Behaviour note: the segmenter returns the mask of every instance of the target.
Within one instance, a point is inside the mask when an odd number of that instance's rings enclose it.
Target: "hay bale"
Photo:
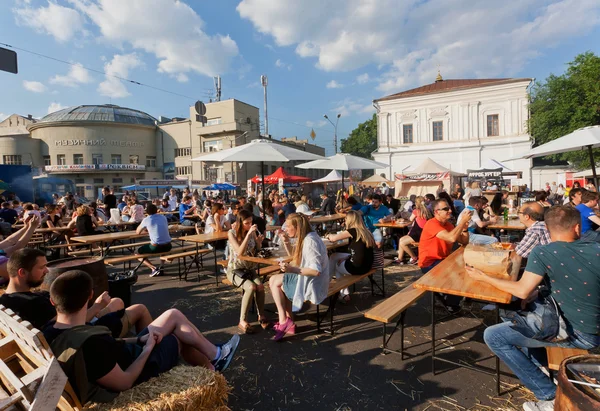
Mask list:
[[[226,405],[230,388],[222,374],[200,367],[179,365],[168,372],[123,392],[111,403],[101,404],[96,403],[86,406],[84,410],[103,411],[194,411],[199,410],[226,411],[231,409]]]

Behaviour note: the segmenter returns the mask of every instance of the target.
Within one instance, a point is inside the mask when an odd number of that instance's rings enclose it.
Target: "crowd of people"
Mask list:
[[[181,312],[170,309],[153,320],[146,306],[136,304],[125,308],[123,301],[105,293],[94,297],[91,277],[83,271],[73,270],[56,277],[48,292],[35,290],[47,276],[47,253],[26,247],[37,227],[56,228],[66,223],[66,229],[52,234],[50,241],[67,241],[71,235],[95,235],[115,212],[134,223],[138,234],[146,233],[151,241],[137,251],[143,255],[171,250],[168,218],[204,233],[227,232],[227,240],[211,246],[226,250],[226,276],[233,286],[243,290],[238,331],[249,335],[260,329],[273,329],[275,342],[296,333],[294,315],[308,303],[319,304],[326,298],[331,279],[349,275],[363,275],[371,270],[388,237],[397,248],[396,264],[417,265],[425,275],[462,244],[491,244],[499,240],[489,227],[505,215],[504,209],[513,208],[506,191],[497,191],[490,203],[476,183],[463,190],[458,183],[450,194],[441,185],[434,193],[410,197],[403,204],[391,194],[339,191],[337,196],[322,194],[320,207],[315,208],[310,198],[297,192],[283,193],[273,190],[264,195],[231,197],[227,205],[224,198],[203,198],[204,193],[169,190],[163,198],[141,205],[133,192],[118,199],[106,186],[101,204],[77,205],[68,195],[41,209],[32,204],[3,203],[0,216],[10,227],[22,220],[23,227],[0,242],[0,276],[10,279],[0,302],[43,331],[56,356],[67,355],[63,367],[82,401],[107,401],[117,393],[172,368],[182,357],[187,363],[221,371],[227,368],[235,353],[239,338],[237,334],[224,344],[211,344]],[[517,282],[495,279],[467,266],[469,275],[514,295],[519,301],[503,308],[504,323],[486,328],[484,340],[541,402],[526,405],[527,409],[550,409],[556,391],[554,384],[540,369],[545,345],[556,345],[589,349],[600,345],[600,307],[589,292],[600,287],[597,259],[600,254],[598,192],[579,187],[569,188],[567,205],[561,205],[559,186],[554,196],[539,194],[515,210],[526,231],[515,249],[523,274]],[[524,308],[534,311],[543,304],[542,298],[554,297],[567,326],[561,341],[539,340],[528,322],[514,320]],[[280,273],[270,276],[268,286],[277,309],[277,318],[269,319],[265,310],[265,284],[257,272],[257,264],[240,257],[257,255],[262,247],[277,244],[290,257],[279,262]],[[342,228],[322,237],[311,222],[314,215],[344,214]],[[399,236],[393,231],[386,233],[377,225],[400,219],[409,221],[408,234]],[[461,297],[439,294],[439,299],[451,314],[461,311]],[[324,241],[348,240],[347,252],[328,253]],[[247,316],[252,302],[256,305],[259,328],[254,327]],[[337,298],[344,303],[350,302],[350,289],[343,289]],[[144,259],[153,276],[162,274],[161,270]],[[271,233],[266,226],[282,226]]]

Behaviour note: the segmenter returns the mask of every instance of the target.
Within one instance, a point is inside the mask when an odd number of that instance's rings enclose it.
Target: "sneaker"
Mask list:
[[[492,311],[496,309],[496,304],[487,304],[480,309],[483,311]]]
[[[552,411],[554,410],[554,406],[555,400],[551,400],[549,401],[529,402],[525,402],[523,405],[523,409],[526,411]]]
[[[237,349],[240,339],[239,335],[235,334],[228,342],[220,346],[221,350],[219,358],[214,362],[215,371],[222,372],[227,369]]]
[[[287,318],[286,322],[284,324],[280,324],[277,329],[276,334],[273,338],[274,341],[279,341],[287,334],[294,335],[296,330],[296,326],[294,322],[293,322],[291,318]]]
[[[415,259],[411,258],[408,263],[410,265],[416,265],[418,263],[418,259]]]
[[[150,277],[154,277],[162,275],[162,270],[161,270],[157,268],[156,268],[154,269],[153,269],[150,275]]]

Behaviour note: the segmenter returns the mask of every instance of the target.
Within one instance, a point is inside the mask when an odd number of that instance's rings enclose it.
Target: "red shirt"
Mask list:
[[[443,230],[450,232],[455,228],[453,224],[449,222],[443,224],[435,218],[428,220],[423,229],[419,242],[419,259],[418,263],[419,267],[427,267],[439,260],[443,260],[452,253],[453,243],[449,243],[436,237],[439,232]]]

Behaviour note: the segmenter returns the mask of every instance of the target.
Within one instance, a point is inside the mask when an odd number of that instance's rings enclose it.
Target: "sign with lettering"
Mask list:
[[[450,179],[450,172],[444,172],[442,173],[427,173],[416,175],[411,175],[395,174],[395,179],[403,181],[432,181]]]
[[[55,146],[103,146],[128,147],[139,148],[144,147],[144,143],[142,142],[129,141],[111,140],[108,141],[104,139],[64,139],[62,140],[55,140]]]
[[[45,171],[77,171],[112,170],[132,170],[141,171],[145,170],[145,165],[133,164],[76,164],[74,165],[55,165],[45,166]]]
[[[467,174],[469,179],[474,178],[483,178],[498,177],[502,177],[502,168],[498,168],[496,169],[489,169],[471,170],[467,170]]]

